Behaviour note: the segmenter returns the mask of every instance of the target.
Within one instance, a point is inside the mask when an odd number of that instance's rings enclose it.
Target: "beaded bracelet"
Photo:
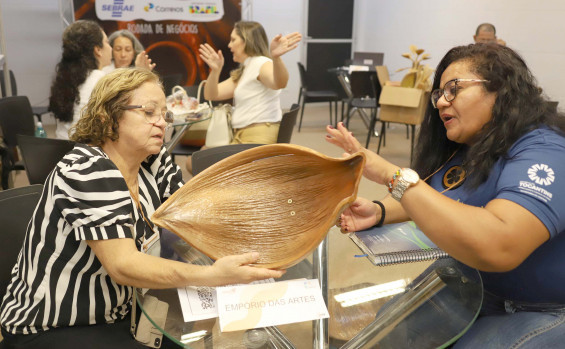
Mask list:
[[[386,211],[383,203],[377,200],[375,200],[371,201],[381,207],[381,216],[379,222],[374,225],[374,227],[380,227],[383,225],[385,218]]]
[[[396,179],[400,174],[401,169],[399,168],[394,174],[391,180],[388,185],[389,189],[389,193],[392,193],[394,183]]]

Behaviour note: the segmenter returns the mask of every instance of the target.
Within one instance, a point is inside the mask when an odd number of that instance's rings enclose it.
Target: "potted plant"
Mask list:
[[[412,65],[413,66],[399,69],[396,72],[408,70],[407,74],[405,75],[400,84],[401,87],[418,88],[427,91],[431,90],[431,75],[434,70],[426,64],[422,64],[423,61],[432,58],[428,53],[424,53],[425,49],[419,49],[414,45],[410,45],[410,52],[402,54],[402,57],[408,58],[412,61]]]

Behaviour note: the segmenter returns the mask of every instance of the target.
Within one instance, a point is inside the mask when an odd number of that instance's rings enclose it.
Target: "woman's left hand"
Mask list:
[[[342,233],[347,233],[367,229],[375,225],[377,215],[376,204],[362,197],[358,197],[355,201],[346,208],[341,214],[337,225],[340,229]]]
[[[154,63],[152,63],[152,61],[148,56],[145,51],[141,51],[136,57],[135,62],[135,66],[138,67],[145,68],[150,70],[154,70],[152,69],[157,65]]]
[[[285,35],[279,34],[272,40],[270,48],[271,57],[274,59],[279,57],[292,50],[296,48],[301,40],[302,36],[299,32],[295,32],[290,34]]]
[[[351,155],[357,152],[364,152],[366,159],[363,175],[370,180],[383,185],[388,184],[394,173],[399,167],[387,161],[375,153],[361,146],[359,142],[347,128],[340,121],[336,129],[331,126],[326,127],[327,132],[326,139],[328,142],[344,149],[346,153],[345,156]]]

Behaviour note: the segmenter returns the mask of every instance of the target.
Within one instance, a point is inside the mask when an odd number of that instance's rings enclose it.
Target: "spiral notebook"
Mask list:
[[[447,253],[437,247],[416,225],[413,221],[385,225],[381,227],[374,227],[366,230],[350,233],[349,236],[366,255],[367,258],[374,264],[378,266],[437,259],[448,257]]]

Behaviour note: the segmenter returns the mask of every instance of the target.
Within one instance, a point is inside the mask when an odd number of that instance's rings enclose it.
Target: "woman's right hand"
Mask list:
[[[201,44],[199,50],[200,56],[205,63],[209,66],[212,71],[221,71],[224,64],[224,58],[221,50],[215,51],[210,45],[206,43],[207,44]]]
[[[376,224],[377,205],[370,201],[359,196],[350,206],[345,209],[341,215],[337,226],[340,228],[342,233],[348,233],[369,228]]]
[[[375,153],[363,147],[353,135],[343,124],[343,122],[339,122],[336,129],[331,126],[327,126],[325,130],[329,133],[326,136],[326,141],[341,148],[346,152],[345,156],[351,155],[357,152],[363,152],[365,155],[365,165],[363,174],[366,178],[379,184],[387,185],[390,180],[399,167],[387,161],[383,158]]]
[[[153,70],[156,65],[155,63],[152,63],[152,61],[146,53],[145,51],[141,51],[136,57],[135,61],[135,65],[136,67],[145,68],[151,70]]]
[[[244,283],[249,283],[254,281],[272,278],[280,278],[287,270],[275,270],[252,266],[250,265],[258,261],[260,254],[255,252],[238,255],[226,256],[219,259],[212,265],[212,273],[210,281],[218,285],[226,285]]]

